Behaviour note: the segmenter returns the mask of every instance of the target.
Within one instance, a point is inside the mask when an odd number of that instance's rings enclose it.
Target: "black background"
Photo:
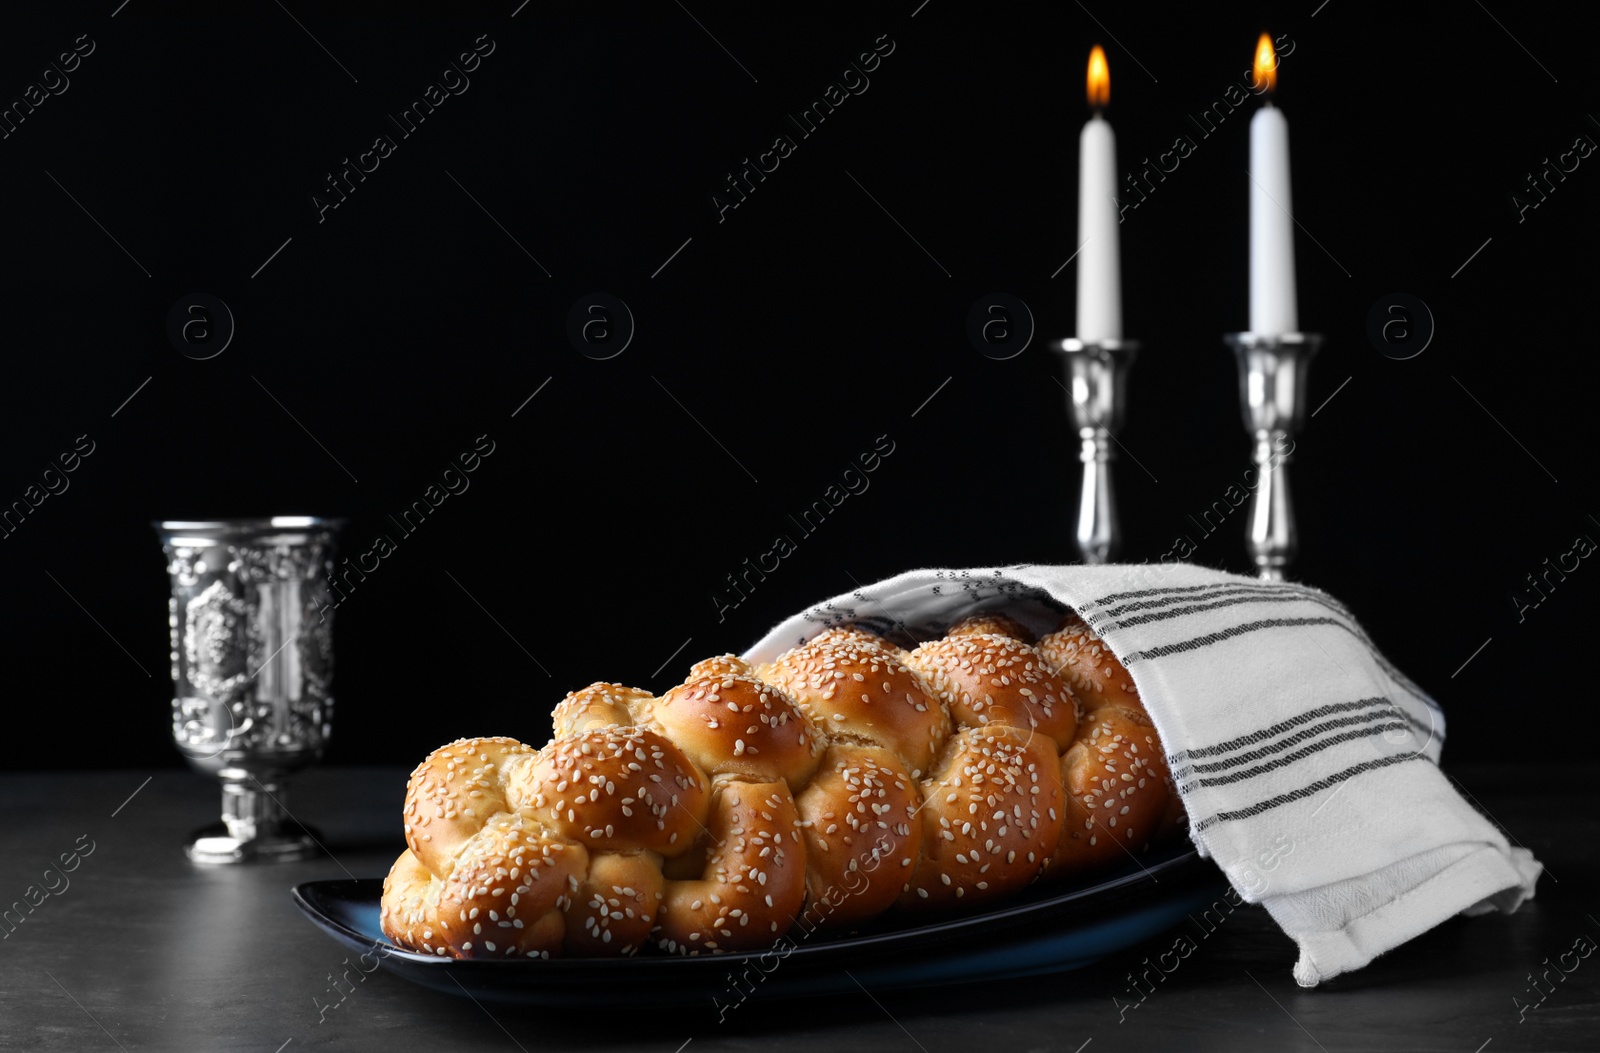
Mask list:
[[[1328,338],[1310,378],[1311,420],[1293,467],[1304,548],[1295,574],[1351,603],[1388,654],[1446,705],[1453,759],[1501,756],[1505,743],[1573,758],[1590,687],[1582,673],[1599,573],[1586,562],[1520,622],[1510,595],[1596,523],[1591,355],[1600,157],[1587,160],[1521,221],[1510,197],[1531,170],[1600,129],[1587,17],[1559,7],[1465,6],[1448,16],[1341,0],[1231,12],[1076,4],[1021,7],[689,4],[459,7],[450,20],[250,2],[230,11],[108,0],[51,6],[43,22],[12,18],[0,42],[0,91],[12,100],[83,33],[95,43],[63,95],[51,97],[0,145],[4,199],[0,503],[19,499],[53,458],[86,433],[96,452],[0,546],[11,766],[178,764],[168,737],[166,574],[150,519],[299,513],[350,516],[345,553],[357,554],[482,434],[496,451],[340,608],[334,761],[410,763],[450,737],[500,733],[543,742],[550,705],[595,678],[665,689],[694,658],[746,647],[775,620],[824,597],[914,566],[1069,561],[1078,467],[1052,340],[1072,331],[1075,232],[1076,158],[1088,48],[1106,44],[1122,170],[1190,136],[1197,148],[1122,224],[1126,333],[1141,340],[1117,476],[1130,559],[1156,559],[1187,533],[1200,563],[1246,571],[1243,513],[1203,540],[1191,522],[1249,467],[1233,363],[1219,337],[1247,325],[1247,105],[1204,140],[1187,120],[1242,77],[1261,29],[1291,37],[1278,97],[1291,122],[1301,325]],[[708,195],[884,33],[895,47],[853,96],[721,222]],[[495,44],[463,95],[451,98],[321,222],[311,196],[483,33]],[[895,451],[813,536],[720,622],[712,595],[882,435]],[[973,299],[998,290],[1026,300],[1038,324],[1032,346],[1010,361],[982,357],[964,335]],[[164,318],[177,297],[196,291],[227,301],[238,331],[220,357],[193,362],[168,344]],[[627,301],[638,333],[614,360],[584,358],[564,335],[570,305],[597,290]],[[1367,342],[1368,309],[1397,290],[1429,304],[1438,332],[1421,357],[1395,362]]]

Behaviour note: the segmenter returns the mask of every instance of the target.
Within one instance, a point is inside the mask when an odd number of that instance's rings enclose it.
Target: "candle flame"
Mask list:
[[[1089,57],[1087,72],[1087,97],[1089,105],[1096,110],[1108,107],[1110,96],[1110,75],[1105,53],[1102,47],[1097,44],[1093,48]]]
[[[1274,91],[1276,86],[1276,71],[1278,62],[1270,35],[1264,31],[1258,40],[1253,66],[1254,84],[1262,87],[1263,91],[1270,93]]]

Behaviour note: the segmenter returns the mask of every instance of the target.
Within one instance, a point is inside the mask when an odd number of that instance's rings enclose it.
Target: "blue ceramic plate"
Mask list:
[[[378,965],[407,980],[456,996],[469,993],[480,1000],[535,1006],[612,1005],[681,1007],[696,1001],[709,1007],[741,1001],[753,989],[764,999],[803,997],[855,989],[857,982],[871,989],[955,983],[1075,969],[1152,937],[1220,898],[1227,885],[1220,872],[1184,842],[1148,852],[1140,863],[1091,875],[1086,882],[1043,885],[982,913],[931,922],[900,917],[848,932],[790,933],[793,950],[686,957],[647,953],[632,958],[455,960],[395,948],[380,932],[379,910],[382,882],[378,879],[308,882],[291,890],[296,904],[316,925],[354,953],[365,954],[365,972]]]

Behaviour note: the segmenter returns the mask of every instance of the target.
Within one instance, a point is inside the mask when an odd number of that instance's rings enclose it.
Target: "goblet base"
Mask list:
[[[235,835],[224,822],[209,825],[196,832],[185,845],[186,855],[196,863],[211,865],[256,862],[287,862],[316,858],[325,854],[315,830],[289,820],[275,830],[247,838]]]

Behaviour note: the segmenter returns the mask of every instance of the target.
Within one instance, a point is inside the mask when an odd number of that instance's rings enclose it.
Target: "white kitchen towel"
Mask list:
[[[939,635],[952,621],[973,611],[1004,610],[1040,634],[1056,628],[1066,607],[1078,611],[1126,666],[1159,733],[1190,819],[1190,834],[1201,853],[1214,859],[1244,900],[1261,903],[1301,950],[1293,976],[1305,987],[1356,968],[1456,914],[1516,909],[1533,891],[1542,867],[1464,799],[1438,767],[1445,720],[1437,704],[1381,655],[1350,612],[1327,593],[1296,583],[1271,583],[1184,564],[1093,566],[1020,565],[1001,568],[911,571],[823,603],[778,625],[744,655],[766,662],[831,626],[854,622],[884,634]]]

